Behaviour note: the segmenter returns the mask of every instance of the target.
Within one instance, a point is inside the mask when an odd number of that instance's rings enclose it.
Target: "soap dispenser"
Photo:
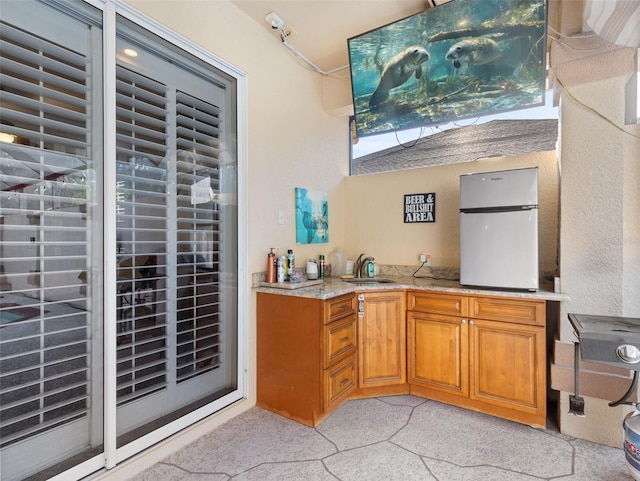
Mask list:
[[[274,248],[270,248],[270,252],[268,253],[267,260],[267,283],[276,283],[277,265],[276,255],[274,252]]]
[[[373,260],[371,260],[367,263],[366,268],[366,274],[368,278],[373,278],[375,275],[375,266]]]

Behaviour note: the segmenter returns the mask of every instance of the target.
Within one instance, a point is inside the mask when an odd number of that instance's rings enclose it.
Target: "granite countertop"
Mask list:
[[[558,301],[566,301],[571,300],[567,294],[555,293],[551,284],[542,284],[538,291],[533,292],[518,290],[511,290],[484,288],[466,287],[461,286],[458,281],[441,279],[413,277],[409,276],[403,277],[381,276],[385,279],[393,280],[393,283],[366,284],[358,284],[348,283],[336,277],[323,278],[322,283],[306,286],[302,283],[300,287],[293,289],[287,288],[270,287],[263,285],[252,289],[257,292],[289,296],[322,299],[329,299],[340,295],[357,292],[392,290],[406,290],[406,289],[481,295],[499,296]]]

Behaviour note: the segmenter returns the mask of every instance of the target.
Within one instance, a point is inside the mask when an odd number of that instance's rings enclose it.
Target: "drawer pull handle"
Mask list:
[[[350,338],[347,336],[346,336],[341,339],[340,340],[341,343],[345,343],[345,342],[349,341]]]
[[[346,378],[342,380],[339,385],[342,386],[343,386],[349,382],[349,379]]]

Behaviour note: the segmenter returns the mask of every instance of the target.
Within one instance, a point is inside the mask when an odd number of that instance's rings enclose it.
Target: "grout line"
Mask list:
[[[230,479],[235,475],[230,475],[227,473],[220,472],[200,471],[196,471],[190,470],[178,464],[162,461],[161,461],[156,464],[160,465],[171,466],[182,471],[186,473],[198,475],[203,474],[207,474],[225,476]]]
[[[479,473],[473,470],[490,469],[500,473],[508,479],[511,473],[532,480],[539,480],[574,479],[576,475],[576,464],[580,454],[584,453],[580,444],[572,442],[580,440],[546,429],[536,428],[497,418],[497,433],[513,432],[527,440],[529,435],[534,439],[542,440],[539,436],[551,437],[542,445],[548,444],[553,450],[565,453],[564,459],[552,454],[538,475],[516,469],[529,469],[527,464],[505,462],[503,467],[501,458],[487,458],[481,455],[484,441],[479,439],[471,445],[480,449],[471,460],[482,463],[487,461],[499,463],[497,465],[489,464],[462,465],[457,463],[465,460],[462,452],[457,456],[437,448],[438,437],[431,438],[429,443],[423,440],[420,445],[420,433],[423,427],[419,422],[421,418],[448,421],[444,418],[429,416],[430,409],[441,405],[444,407],[443,416],[451,417],[451,421],[455,421],[459,408],[427,399],[411,398],[405,397],[406,404],[393,397],[378,397],[367,400],[370,404],[355,405],[351,407],[358,418],[365,422],[364,427],[369,423],[376,424],[376,415],[378,408],[389,415],[390,430],[374,431],[377,435],[373,438],[368,431],[357,432],[361,425],[354,425],[355,432],[349,429],[350,423],[337,423],[325,433],[316,428],[305,427],[302,437],[317,446],[319,458],[299,459],[304,456],[304,451],[297,450],[287,451],[286,450],[300,443],[296,429],[289,430],[290,423],[296,422],[283,418],[266,418],[273,423],[273,428],[283,435],[282,439],[271,439],[271,429],[262,429],[262,435],[253,442],[252,430],[246,431],[254,423],[265,423],[262,413],[251,419],[249,423],[240,423],[238,427],[224,433],[218,440],[225,445],[225,440],[232,441],[239,433],[238,439],[248,448],[242,454],[245,459],[234,468],[243,470],[231,475],[223,472],[203,471],[193,471],[174,463],[161,461],[158,465],[171,466],[185,473],[197,475],[211,475],[224,476],[229,481],[245,475],[257,476],[257,469],[261,468],[270,475],[268,466],[294,466],[289,468],[293,472],[299,471],[296,465],[307,465],[314,470],[323,471],[337,481],[342,481],[341,474],[347,477],[355,473],[353,462],[357,462],[359,458],[357,450],[377,446],[372,452],[385,452],[385,446],[391,446],[407,453],[409,459],[417,457],[431,481],[448,481],[438,477],[434,472],[438,463],[459,471],[460,479],[478,479]],[[216,455],[206,442],[191,450],[187,463],[194,462],[194,467],[205,456],[210,457]],[[262,461],[269,449],[278,449],[279,445],[284,449],[289,460]],[[349,435],[364,435],[358,441],[365,442],[371,439],[378,439],[366,444],[359,444],[351,440],[344,446],[351,446],[344,449],[339,448],[340,439],[349,441]],[[337,473],[332,472],[330,460],[339,455],[350,452],[354,454],[335,458],[336,464],[333,468]],[[444,455],[444,459],[421,454],[411,449],[416,449],[439,456]],[[483,417],[487,416],[491,422],[492,416],[474,412],[468,421],[473,423],[476,414]],[[568,471],[563,474],[554,472],[553,467]],[[338,467],[342,465],[348,470],[344,474]],[[552,475],[541,475],[547,471],[555,473]],[[216,436],[215,429],[207,435]],[[411,442],[407,444],[408,436],[412,434]],[[395,462],[398,458],[392,457],[390,462]],[[572,458],[569,463],[569,447]],[[189,445],[182,449],[189,450]],[[212,463],[211,467],[219,466]],[[356,403],[362,400],[352,400]],[[329,446],[334,446],[332,452]],[[398,443],[405,443],[407,447]],[[233,469],[231,463],[228,467]],[[344,419],[350,420],[350,416]],[[401,436],[405,436],[404,442]],[[435,452],[430,448],[436,448]],[[263,410],[271,415],[269,411]],[[136,479],[147,479],[141,477]],[[352,411],[347,411],[344,415]],[[313,438],[317,434],[318,438]]]

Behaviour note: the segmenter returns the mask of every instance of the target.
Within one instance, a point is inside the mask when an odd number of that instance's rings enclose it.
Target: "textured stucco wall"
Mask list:
[[[572,342],[575,338],[566,314],[577,313],[640,317],[640,238],[639,231],[640,205],[638,194],[640,187],[638,126],[624,126],[624,87],[631,72],[608,77],[604,74],[599,75],[600,80],[593,80],[593,71],[607,72],[607,66],[601,63],[613,60],[616,54],[598,57],[596,70],[593,58],[585,57],[571,63],[570,68],[572,79],[564,84],[560,106],[560,161],[561,171],[560,270],[562,291],[570,296],[571,300],[561,305],[561,340]],[[609,408],[608,401],[619,398],[623,393],[610,393],[611,399],[586,398],[586,417],[578,417],[568,414],[568,392],[562,392],[560,400],[560,425],[563,433],[619,447],[622,440],[621,424],[628,407]]]
[[[625,136],[623,143],[623,155],[626,160],[624,167],[624,187],[623,221],[624,225],[623,236],[624,261],[623,266],[623,312],[627,315],[640,316],[640,142],[637,137]],[[640,126],[634,130],[636,136],[640,135]]]

